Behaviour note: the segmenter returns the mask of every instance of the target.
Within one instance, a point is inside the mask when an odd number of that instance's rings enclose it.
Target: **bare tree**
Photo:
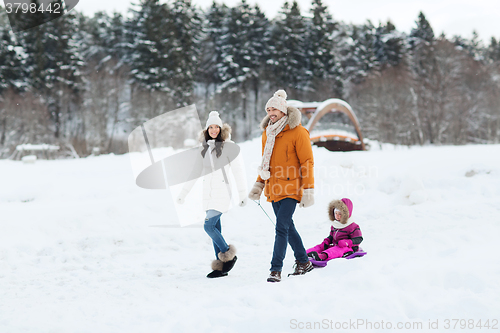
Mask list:
[[[123,110],[127,108],[128,104],[128,100],[127,91],[128,87],[127,80],[128,69],[122,65],[114,58],[109,57],[98,63],[92,63],[88,65],[89,70],[86,76],[86,84],[87,88],[85,93],[81,127],[85,143],[84,149],[87,153],[94,147],[98,148],[102,151],[109,152],[112,145],[115,133],[121,121],[120,116]]]
[[[369,137],[385,142],[412,144],[416,143],[414,130],[415,126],[412,126],[413,97],[410,91],[412,88],[412,78],[409,69],[403,64],[394,67],[390,67],[380,73],[369,76],[364,82],[356,87],[355,92],[351,93],[350,103],[357,110],[364,133]]]

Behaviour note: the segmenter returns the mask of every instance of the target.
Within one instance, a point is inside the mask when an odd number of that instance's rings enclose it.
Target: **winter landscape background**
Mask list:
[[[40,160],[33,164],[24,164],[20,161],[0,160],[0,204],[2,231],[0,235],[0,332],[266,332],[333,331],[329,329],[307,330],[305,325],[332,321],[336,325],[362,320],[373,325],[407,325],[408,331],[428,331],[429,322],[438,322],[441,331],[445,330],[445,320],[459,319],[493,326],[493,320],[498,320],[500,277],[495,240],[500,230],[500,145],[484,145],[407,147],[371,142],[372,150],[364,152],[334,153],[314,146],[316,202],[311,208],[297,209],[294,219],[306,247],[316,245],[329,233],[326,206],[333,198],[350,197],[354,204],[354,219],[360,225],[364,238],[362,246],[368,253],[365,257],[351,260],[335,259],[324,268],[274,284],[267,283],[275,228],[255,203],[232,209],[222,218],[224,237],[238,248],[238,262],[227,278],[207,279],[214,248],[200,223],[181,229],[176,221],[174,203],[167,190],[143,190],[136,186],[129,155],[107,155],[67,160]],[[248,187],[253,184],[261,151],[260,138],[240,144],[245,161]],[[292,272],[293,256],[289,248],[283,274]],[[372,331],[377,327],[358,326],[355,330],[347,328],[335,331]],[[460,322],[453,331],[490,331],[475,326],[460,330]],[[269,216],[274,217],[270,204],[261,200]]]
[[[366,137],[384,142],[409,145],[438,144],[500,143],[500,35],[484,41],[476,32],[471,38],[445,35],[446,31],[435,31],[423,12],[414,11],[413,30],[403,33],[390,21],[353,24],[342,21],[328,5],[329,1],[311,0],[310,10],[303,12],[296,2],[283,2],[281,13],[270,20],[259,8],[244,1],[231,7],[218,2],[203,11],[186,0],[142,0],[130,6],[129,15],[101,12],[89,17],[79,12],[77,8],[61,18],[20,33],[13,33],[4,10],[0,10],[0,158],[11,157],[18,144],[41,143],[60,145],[60,157],[73,156],[72,147],[81,156],[88,156],[96,147],[101,152],[125,153],[127,134],[140,124],[161,114],[187,105],[196,104],[203,122],[210,110],[219,110],[234,130],[233,138],[239,142],[261,135],[257,129],[266,102],[278,88],[286,89],[289,99],[320,102],[330,98],[341,98],[348,102],[357,114]],[[183,137],[179,136],[178,146],[182,147]]]
[[[0,17],[0,332],[234,332],[365,331],[393,330],[424,331],[486,331],[498,329],[500,276],[495,243],[500,227],[500,43],[496,37],[483,41],[476,32],[470,37],[438,35],[423,12],[415,14],[414,30],[403,34],[391,21],[353,24],[340,21],[324,0],[311,0],[311,10],[303,13],[295,2],[283,2],[281,14],[270,20],[259,8],[243,1],[231,7],[218,3],[203,11],[186,0],[140,0],[130,8],[129,15],[101,12],[89,17],[76,10],[36,28],[15,34],[2,7]],[[308,102],[340,97],[353,107],[371,150],[359,152],[331,152],[314,146],[316,189],[315,206],[297,210],[294,219],[306,247],[314,246],[328,234],[327,202],[346,196],[354,202],[354,218],[363,232],[366,257],[350,260],[336,259],[304,276],[287,278],[294,261],[289,248],[281,284],[267,284],[275,228],[254,201],[223,214],[223,235],[238,248],[238,262],[227,278],[207,280],[213,248],[199,221],[182,228],[176,216],[182,214],[168,190],[145,190],[137,187],[126,140],[131,131],[148,120],[184,106],[195,104],[202,124],[211,110],[220,110],[222,119],[233,127],[233,139],[240,145],[245,162],[248,188],[253,184],[261,154],[259,123],[267,100],[279,87],[286,90],[290,99]],[[49,144],[61,147],[48,161],[40,151],[34,165],[11,159],[20,144]],[[173,146],[160,152],[178,153],[190,131],[178,127],[163,133]],[[271,205],[261,200],[264,209],[273,217]]]

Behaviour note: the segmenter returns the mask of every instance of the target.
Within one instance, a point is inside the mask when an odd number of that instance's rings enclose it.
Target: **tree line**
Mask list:
[[[127,17],[117,13],[100,12],[89,18],[76,10],[32,29],[14,33],[3,10],[0,16],[0,157],[8,157],[19,143],[52,143],[74,147],[80,155],[87,155],[96,147],[105,152],[126,153],[126,135],[141,123],[165,112],[195,103],[203,121],[211,110],[218,110],[233,127],[236,141],[245,140],[259,134],[258,123],[265,113],[264,104],[276,89],[286,89],[290,99],[306,101],[322,101],[328,98],[342,98],[352,105],[360,121],[365,137],[398,144],[437,144],[496,143],[500,138],[500,43],[493,37],[486,46],[475,32],[472,38],[436,36],[424,14],[420,13],[410,34],[401,33],[390,21],[375,25],[369,21],[360,25],[348,24],[335,19],[321,0],[313,0],[310,12],[303,14],[296,2],[285,2],[278,16],[271,20],[256,6],[249,5],[245,0],[232,8],[215,2],[205,11],[193,6],[188,0],[174,0],[163,4],[158,0],[141,0],[130,8]],[[179,146],[183,142],[182,132],[178,132]]]

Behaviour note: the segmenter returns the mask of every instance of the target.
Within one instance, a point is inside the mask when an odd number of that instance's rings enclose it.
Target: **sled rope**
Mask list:
[[[261,207],[260,201],[253,200],[262,210],[274,226],[276,227],[275,223],[272,220],[262,206]]]

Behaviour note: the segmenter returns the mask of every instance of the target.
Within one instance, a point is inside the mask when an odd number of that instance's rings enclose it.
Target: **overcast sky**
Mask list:
[[[419,12],[423,11],[437,35],[443,32],[449,37],[456,35],[471,39],[473,29],[477,31],[482,40],[488,44],[492,36],[500,40],[500,0],[322,0],[328,7],[335,19],[349,23],[362,24],[369,18],[375,25],[380,21],[384,22],[390,19],[399,31],[409,33],[414,26]],[[90,16],[97,11],[105,11],[109,12],[116,11],[126,14],[127,9],[131,7],[131,2],[136,3],[140,1],[118,0],[80,0],[76,9]],[[268,18],[273,18],[281,8],[285,0],[246,0],[250,4],[259,4],[260,8],[265,12]],[[312,0],[297,0],[303,13],[308,13]],[[192,3],[202,8],[208,8],[214,0],[192,0]],[[227,0],[223,1],[217,0],[218,4],[222,2],[231,7],[237,4],[241,0]]]

